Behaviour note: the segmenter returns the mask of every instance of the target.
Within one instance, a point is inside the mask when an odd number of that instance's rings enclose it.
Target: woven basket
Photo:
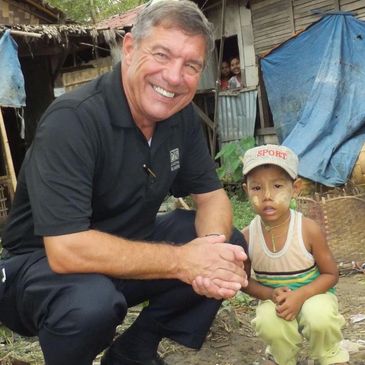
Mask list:
[[[365,185],[365,144],[364,144],[360,152],[351,174],[350,181],[351,181],[356,185]]]
[[[298,197],[297,202],[298,210],[308,217],[316,221],[322,228],[325,233],[329,245],[335,257],[336,261],[341,263],[354,261],[364,263],[365,259],[365,194],[360,194],[356,195],[351,195],[332,197],[322,197],[316,196],[314,199],[306,197]]]

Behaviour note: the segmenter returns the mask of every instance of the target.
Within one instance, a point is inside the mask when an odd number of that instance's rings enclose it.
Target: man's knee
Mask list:
[[[164,214],[159,215],[156,220],[155,231],[152,239],[158,241],[167,241],[173,243],[186,243],[196,238],[197,234],[195,228],[195,222],[196,212],[192,210],[175,209],[174,211]],[[232,233],[231,237],[226,237],[227,241],[233,244],[238,245],[244,248],[247,253],[247,244],[242,233],[237,229],[233,227]],[[218,231],[213,233],[219,233]]]
[[[238,245],[244,248],[245,252],[248,253],[248,248],[247,243],[241,231],[234,227],[232,233],[231,238],[230,236],[229,242],[233,244]]]
[[[195,211],[191,210],[176,209],[174,211],[164,214],[159,215],[156,219],[155,230],[152,239],[156,241],[167,241],[173,243],[185,243],[190,241],[196,238],[197,234],[195,228]]]
[[[46,326],[54,332],[61,332],[65,331],[71,334],[75,331],[81,333],[97,333],[101,335],[105,332],[107,333],[113,330],[123,319],[127,312],[127,304],[123,295],[117,291],[111,280],[101,275],[85,275],[86,280],[76,281],[73,285],[57,294],[47,310]]]

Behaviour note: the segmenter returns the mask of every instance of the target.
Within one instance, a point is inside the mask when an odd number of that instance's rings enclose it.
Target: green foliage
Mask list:
[[[149,0],[47,0],[48,3],[64,12],[69,19],[83,23],[97,22],[110,16],[122,13],[137,6],[147,2]]]
[[[247,294],[243,292],[239,291],[233,298],[226,300],[224,300],[222,304],[223,308],[231,306],[236,307],[248,306],[253,305],[253,302],[255,302],[255,299]]]
[[[255,141],[253,137],[246,137],[238,141],[228,143],[222,147],[222,148],[219,152],[215,157],[215,159],[221,159],[221,166],[217,170],[218,175],[221,180],[225,183],[232,183],[236,184],[241,182],[243,177],[242,174],[242,163],[241,159],[246,151],[251,148],[255,146]]]
[[[243,199],[235,195],[230,198],[233,210],[234,222],[234,226],[240,230],[247,226],[251,221],[254,218],[255,214],[251,207],[250,203],[245,199]]]
[[[255,214],[251,207],[249,201],[240,199],[236,194],[230,197],[233,210],[234,220],[234,226],[241,230],[249,224],[253,218]],[[223,301],[222,308],[241,307],[253,307],[256,302],[254,298],[247,294],[243,292],[239,291],[234,297]]]
[[[13,332],[4,326],[1,326],[0,324],[0,337],[5,344],[10,345],[8,344],[13,344],[14,340],[14,336]]]

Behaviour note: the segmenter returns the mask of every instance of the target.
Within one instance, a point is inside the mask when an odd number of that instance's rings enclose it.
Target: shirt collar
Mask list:
[[[130,128],[135,127],[135,124],[131,114],[127,99],[122,86],[121,69],[121,63],[119,62],[113,67],[112,71],[107,74],[105,74],[101,86],[101,91],[104,96],[105,102],[109,111],[110,118],[113,125],[126,128]]]

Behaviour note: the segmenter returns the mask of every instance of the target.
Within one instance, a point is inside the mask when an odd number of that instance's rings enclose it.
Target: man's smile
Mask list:
[[[153,85],[153,89],[159,94],[165,97],[169,98],[173,98],[175,95],[175,93],[168,91],[159,86],[155,85]]]

